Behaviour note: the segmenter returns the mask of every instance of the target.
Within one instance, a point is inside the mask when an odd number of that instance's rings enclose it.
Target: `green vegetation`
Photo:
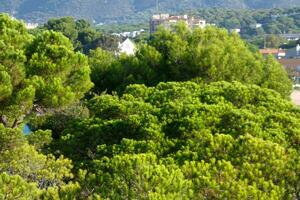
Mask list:
[[[278,9],[280,8],[254,10],[246,9],[207,8],[196,10],[188,11],[188,14],[206,19],[208,23],[211,23],[228,30],[235,29],[241,29],[241,37],[249,42],[260,48],[266,47],[271,48],[276,48],[280,47],[287,48],[296,46],[297,42],[292,42],[287,45],[288,41],[281,37],[280,34],[289,33],[300,33],[300,8],[290,8]],[[66,17],[59,19],[51,19],[45,24],[44,28],[61,32],[70,39],[75,42],[74,45],[77,49],[81,49],[86,53],[91,49],[99,47],[109,50],[115,50],[118,40],[108,34],[145,29],[146,33],[143,34],[142,39],[148,37],[149,24],[148,23],[149,16],[138,21],[129,21],[124,24],[118,23],[106,24],[96,27],[92,27],[89,22],[82,20],[75,21],[72,17]]]
[[[31,21],[44,22],[53,17],[70,15],[79,18],[89,19],[90,21],[95,20],[99,23],[102,22],[108,23],[123,22],[127,23],[140,22],[147,20],[151,13],[156,12],[156,0],[116,0],[112,1],[100,0],[87,0],[83,1],[79,0],[45,0],[41,1],[25,0],[1,0],[0,5],[0,12],[7,12],[16,15],[17,18],[25,19],[27,21]],[[259,8],[279,8],[296,6],[300,6],[300,2],[293,0],[282,1],[278,0],[229,0],[224,1],[218,0],[159,0],[159,5],[158,7],[161,12],[170,12],[175,13],[189,10],[193,10],[203,8],[229,8],[233,9],[252,8],[258,9]]]
[[[242,38],[246,39],[253,44],[257,45],[258,47],[263,48],[264,46],[272,48],[276,48],[288,41],[283,40],[278,34],[291,33],[300,33],[300,8],[296,7],[294,8],[281,8],[250,10],[252,9],[228,9],[220,8],[206,9],[202,9],[195,11],[191,11],[190,14],[198,16],[206,19],[209,23],[213,23],[220,27],[223,27],[229,30],[232,29],[241,29],[241,33]]]
[[[235,29],[241,29],[240,36],[249,42],[260,48],[266,47],[271,48],[276,48],[280,47],[287,48],[296,46],[296,44],[300,42],[292,42],[287,45],[288,41],[281,37],[280,34],[291,33],[300,33],[300,7],[290,8],[255,9],[232,9],[223,7],[221,8],[208,8],[198,9],[194,8],[190,11],[183,10],[181,13],[199,17],[205,19],[208,23],[215,24],[216,26],[224,28],[228,30]],[[144,23],[132,24],[108,24],[98,27],[99,30],[107,33],[137,30],[141,28],[145,29],[149,29],[148,19],[144,19]]]
[[[300,198],[300,111],[288,100],[291,84],[284,69],[272,57],[264,58],[252,49],[235,34],[228,34],[226,30],[213,27],[191,31],[181,24],[170,30],[159,29],[150,40],[138,45],[136,56],[116,55],[99,48],[93,49],[86,55],[79,53],[82,43],[78,43],[80,33],[88,31],[90,27],[84,22],[67,18],[49,21],[44,28],[29,35],[22,23],[0,14],[0,192],[0,199],[96,199],[213,199],[266,199],[292,200]],[[33,132],[25,137],[21,129],[25,123],[29,124]]]
[[[51,30],[55,31],[60,32],[67,37],[72,41],[76,51],[80,51],[87,54],[91,49],[95,49],[99,47],[106,50],[111,51],[116,51],[118,47],[118,43],[120,42],[120,38],[116,37],[106,34],[104,34],[98,31],[93,27],[91,25],[88,21],[82,19],[80,20],[76,20],[71,17],[65,17],[61,18],[50,19],[41,29]]]
[[[203,85],[190,82],[180,83],[160,83],[157,87],[148,88],[142,85],[134,85],[127,87],[126,91],[121,97],[108,95],[97,96],[90,101],[89,106],[92,115],[88,119],[76,121],[69,128],[64,131],[55,148],[74,161],[77,168],[83,168],[89,171],[86,176],[88,181],[83,183],[86,188],[99,194],[104,198],[117,199],[227,199],[292,199],[299,194],[299,143],[299,137],[298,124],[300,112],[287,101],[281,98],[278,93],[252,85],[243,85],[239,83],[218,82],[208,85]]]
[[[241,29],[241,36],[249,42],[261,48],[266,47],[272,48],[285,47],[294,47],[295,43],[289,44],[277,34],[300,32],[300,3],[293,0],[280,1],[278,0],[228,0],[224,1],[216,0],[177,0],[176,3],[172,0],[160,0],[158,7],[160,13],[172,13],[170,14],[186,13],[204,18],[209,22],[226,29]],[[141,28],[146,30],[150,27],[148,22],[150,17],[153,13],[157,13],[155,0],[146,1],[144,0],[117,0],[113,1],[95,0],[45,0],[38,2],[30,0],[2,0],[0,3],[0,12],[6,12],[18,18],[30,22],[35,22],[42,24],[46,22],[53,17],[69,15],[77,19],[86,19],[91,23],[97,25],[102,24],[96,28],[105,33],[128,31],[137,30]],[[95,49],[95,47],[106,47],[107,43],[111,42],[115,45],[116,38],[109,37],[98,33],[87,27],[76,27],[76,22],[70,22],[70,18],[64,18],[60,22],[56,20],[50,20],[46,26],[49,29],[63,31],[70,36],[72,42],[77,36],[79,43],[74,46],[82,50],[86,53],[91,49]],[[68,27],[64,27],[63,23],[69,23]],[[142,39],[148,36],[148,34],[143,34]],[[84,45],[88,42],[91,46]],[[76,31],[72,31],[75,27]],[[82,30],[87,28],[89,30]]]
[[[71,42],[65,37],[62,34],[50,31],[43,32],[34,37],[28,34],[23,24],[15,20],[11,20],[8,16],[2,14],[0,17],[0,24],[1,28],[0,33],[0,78],[0,122],[6,127],[16,127],[23,122],[24,117],[32,113],[37,113],[42,114],[48,110],[58,109],[78,102],[93,85],[90,79],[90,70],[86,56],[80,53],[75,53]]]
[[[99,93],[106,90],[109,92],[114,91],[122,91],[127,85],[135,83],[141,83],[150,86],[156,85],[160,82],[173,81],[182,81],[193,80],[207,83],[221,80],[230,81],[237,81],[256,84],[264,87],[274,89],[286,97],[290,92],[291,84],[285,71],[279,63],[270,57],[265,59],[258,53],[253,53],[243,41],[235,34],[228,34],[226,30],[210,27],[203,30],[199,29],[191,32],[183,24],[176,27],[176,31],[165,30],[161,30],[155,33],[148,44],[141,44],[135,56],[115,58],[110,53],[99,49],[91,52],[90,57],[90,63],[92,71],[92,80],[95,84],[95,91]]]
[[[300,8],[294,7],[296,8],[284,9],[275,8],[273,9],[260,9],[256,10],[246,9],[236,9],[238,10],[217,8],[211,9],[201,9],[192,13],[206,19],[209,23],[213,23],[217,25],[228,29],[232,29],[239,28],[242,30],[241,34],[246,37],[248,36],[260,34],[280,34],[292,32],[296,32],[300,31]],[[263,27],[256,27],[257,24],[261,24]]]

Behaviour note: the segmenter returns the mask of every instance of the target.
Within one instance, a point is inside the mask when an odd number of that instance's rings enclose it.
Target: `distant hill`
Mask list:
[[[127,22],[127,23],[143,21],[147,19],[151,13],[156,12],[156,0],[0,0],[0,12],[7,12],[18,18],[33,22],[44,22],[48,19],[53,17],[68,16],[73,16],[77,18],[83,18],[91,20],[94,20],[99,23]],[[294,6],[300,6],[300,0],[287,0],[283,1],[277,0],[202,0],[158,0],[159,4],[158,8],[160,12],[170,12],[174,13],[186,10],[193,10],[201,8],[219,7],[224,8],[271,8],[278,7],[278,8]]]

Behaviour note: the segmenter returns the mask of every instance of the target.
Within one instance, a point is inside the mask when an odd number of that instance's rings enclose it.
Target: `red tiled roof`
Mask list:
[[[262,54],[272,54],[285,53],[285,50],[281,49],[275,49],[267,48],[265,49],[261,49],[258,51]]]
[[[287,68],[290,68],[295,69],[300,66],[300,59],[280,59],[278,60],[279,62],[280,63]]]

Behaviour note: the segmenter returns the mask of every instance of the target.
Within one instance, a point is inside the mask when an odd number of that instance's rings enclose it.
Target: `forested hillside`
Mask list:
[[[14,15],[18,18],[25,19],[28,21],[40,22],[44,22],[51,17],[66,16],[70,15],[79,18],[83,18],[97,21],[98,22],[135,22],[143,19],[147,19],[150,13],[156,10],[156,0],[87,0],[83,1],[79,0],[43,0],[39,1],[31,0],[0,0],[0,12],[8,12]],[[171,0],[158,0],[159,4],[158,9],[162,12],[179,12],[185,10],[193,10],[201,8],[217,7],[224,8],[262,8],[287,7],[300,5],[300,2],[296,0],[281,1],[277,0],[257,0],[255,1],[245,0]]]
[[[242,38],[255,45],[261,48],[265,46],[271,48],[277,48],[281,45],[289,42],[281,37],[280,34],[291,33],[300,33],[300,7],[296,7],[292,8],[283,8],[261,9],[238,9],[216,8],[208,8],[186,11],[181,11],[192,16],[196,16],[205,19],[208,23],[215,24],[219,27],[225,28],[229,31],[233,29],[240,29],[240,34]],[[145,29],[149,28],[149,23],[145,20],[141,23],[129,24],[109,24],[97,27],[98,30],[109,33],[127,31],[141,28]]]
[[[252,9],[232,9],[216,8],[202,9],[196,10],[189,12],[190,15],[197,16],[206,19],[208,23],[212,23],[217,25],[219,27],[223,27],[228,30],[235,29],[240,29],[240,34],[243,39],[247,39],[247,41],[261,48],[265,47],[274,48],[278,48],[280,45],[288,43],[288,41],[280,36],[281,34],[290,33],[300,33],[300,10],[299,6],[294,8],[286,8],[260,9],[256,10]],[[295,44],[291,44],[295,46]]]

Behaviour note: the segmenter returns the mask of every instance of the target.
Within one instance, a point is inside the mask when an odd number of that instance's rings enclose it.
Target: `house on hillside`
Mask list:
[[[300,33],[288,33],[286,34],[280,34],[279,36],[289,41],[296,41],[300,39]]]
[[[260,49],[259,52],[265,57],[269,55],[273,55],[276,59],[281,59],[286,57],[286,51],[283,49],[278,49],[267,48],[263,49]]]
[[[202,28],[206,27],[206,21],[203,19],[198,18],[190,17],[187,15],[180,15],[160,14],[156,14],[158,15],[153,15],[150,20],[150,34],[156,32],[158,27],[161,26],[168,29],[172,27],[172,25],[174,25],[179,22],[184,22],[188,27],[192,29],[197,27]]]
[[[255,28],[262,28],[262,24],[261,23],[257,23],[255,26]]]
[[[140,29],[140,30],[129,32],[116,33],[112,33],[111,35],[119,37],[128,38],[135,38],[142,34],[142,33],[146,31],[144,29]]]
[[[240,28],[236,28],[234,29],[230,29],[229,32],[232,33],[240,34],[241,33],[241,29]]]
[[[117,55],[123,54],[130,55],[134,55],[136,50],[136,46],[131,40],[127,38],[124,42],[120,43],[119,43],[118,47],[118,51]]]
[[[291,58],[289,59],[296,58],[300,58],[300,46],[298,43],[297,46],[293,48],[287,50],[286,53],[286,58]]]
[[[25,26],[27,30],[28,28],[28,30],[37,28],[39,25],[38,23],[26,23]]]

